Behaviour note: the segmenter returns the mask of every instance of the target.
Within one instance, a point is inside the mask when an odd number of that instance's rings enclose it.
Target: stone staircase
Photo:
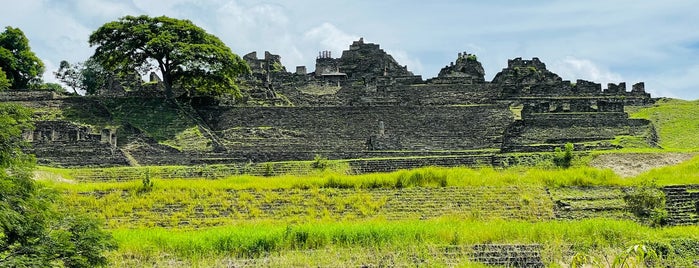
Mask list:
[[[662,189],[666,196],[666,209],[668,213],[668,225],[694,225],[699,223],[699,185],[678,185],[676,186],[667,186]]]
[[[448,265],[457,265],[460,259],[466,257],[472,262],[481,263],[490,266],[517,267],[545,267],[541,257],[542,246],[538,244],[478,244],[470,246],[449,246],[445,248],[445,259]]]

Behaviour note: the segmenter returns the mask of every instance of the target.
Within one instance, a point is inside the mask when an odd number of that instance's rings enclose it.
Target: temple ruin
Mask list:
[[[313,72],[300,65],[291,73],[281,63],[282,57],[266,51],[261,59],[255,51],[242,57],[251,68],[252,73],[241,78],[242,101],[198,104],[186,112],[214,145],[210,151],[188,152],[175,149],[137,133],[132,126],[122,126],[107,130],[89,129],[70,122],[52,121],[38,122],[36,130],[24,136],[35,145],[33,149],[41,163],[68,166],[94,165],[96,163],[66,157],[72,150],[64,150],[58,158],[42,148],[47,144],[93,148],[93,155],[109,156],[108,165],[127,165],[135,161],[141,164],[190,164],[263,162],[313,159],[316,154],[333,159],[362,159],[415,156],[434,157],[450,157],[451,165],[476,163],[497,166],[504,152],[549,152],[570,142],[579,150],[620,148],[610,142],[619,136],[634,136],[643,139],[651,146],[657,146],[657,137],[651,122],[640,119],[630,119],[623,108],[628,105],[647,105],[653,102],[642,82],[634,84],[628,91],[625,83],[609,84],[603,89],[601,84],[585,80],[567,81],[552,72],[538,59],[513,59],[490,81],[486,81],[483,67],[475,55],[464,52],[456,53],[456,59],[443,67],[435,78],[425,79],[409,71],[409,66],[401,65],[378,45],[360,40],[353,42],[337,59],[328,51],[319,51]],[[64,97],[42,94],[33,97],[19,92],[2,92],[2,100],[21,102],[29,106],[44,107],[47,103],[58,106],[79,103],[88,97]],[[118,138],[116,133],[125,127],[133,131]],[[100,101],[92,101],[85,105],[100,105]],[[159,79],[151,75],[152,83],[158,84]],[[464,161],[454,162],[455,157]]]

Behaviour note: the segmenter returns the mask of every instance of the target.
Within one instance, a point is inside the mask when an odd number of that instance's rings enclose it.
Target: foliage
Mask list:
[[[651,248],[644,245],[638,244],[629,247],[619,255],[615,257],[612,267],[624,268],[625,267],[637,267],[646,266],[647,262],[657,261],[659,258],[656,252]]]
[[[665,207],[665,195],[658,187],[654,180],[650,180],[648,181],[643,181],[640,186],[633,188],[624,198],[630,211],[639,218],[643,219],[651,224],[656,226],[665,224],[667,213],[664,209]]]
[[[67,267],[88,267],[106,265],[106,258],[102,255],[103,251],[114,247],[108,234],[103,232],[93,220],[82,217],[62,217],[51,204],[57,201],[55,193],[34,182],[32,178],[32,171],[34,164],[34,158],[23,153],[21,149],[22,140],[21,135],[22,131],[31,128],[31,110],[16,105],[0,104],[0,143],[0,231],[0,267],[44,267],[60,265]]]
[[[139,190],[140,193],[151,192],[154,186],[154,182],[151,179],[151,174],[150,169],[146,169],[142,177],[142,184],[140,189]]]
[[[11,84],[2,68],[0,68],[0,91],[8,89],[11,85]]]
[[[19,28],[15,28],[7,26],[4,32],[0,33],[0,67],[6,74],[7,78],[11,84],[11,88],[16,89],[26,89],[41,83],[41,76],[44,71],[44,65],[38,57],[30,50],[29,41],[24,34]]]
[[[61,62],[58,70],[53,75],[60,81],[72,88],[76,94],[80,91],[88,95],[93,95],[106,92],[119,86],[128,89],[134,89],[140,87],[141,81],[140,75],[134,70],[129,70],[119,73],[108,72],[98,61],[91,57],[84,62],[79,62],[75,64],[71,64],[65,60]]]
[[[329,165],[329,163],[327,157],[325,157],[319,154],[316,154],[314,157],[313,164],[312,162],[312,167],[316,169],[325,170]]]
[[[467,60],[471,61],[475,61],[477,60],[477,56],[472,54],[471,54],[467,56]]]
[[[566,142],[564,151],[563,151],[559,148],[555,148],[555,154],[553,160],[555,166],[560,167],[566,169],[570,167],[572,163],[573,156],[572,151],[573,153],[574,145],[571,143],[567,143]]]
[[[67,93],[65,89],[63,86],[57,83],[42,83],[37,90],[42,91],[49,91],[58,93],[62,94]]]
[[[161,72],[167,97],[173,97],[173,87],[177,85],[191,94],[218,95],[229,93],[239,94],[234,79],[240,74],[249,72],[249,68],[243,60],[232,52],[219,38],[206,32],[188,20],[181,20],[162,16],[153,18],[143,15],[138,17],[130,16],[125,16],[116,21],[106,23],[90,35],[89,41],[91,46],[97,46],[93,58],[106,68],[121,73],[137,69],[142,75],[150,71],[157,70]]]

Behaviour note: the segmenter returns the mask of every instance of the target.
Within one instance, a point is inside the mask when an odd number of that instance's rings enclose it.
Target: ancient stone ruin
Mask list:
[[[499,165],[503,161],[502,152],[548,152],[569,142],[574,143],[576,150],[619,148],[611,142],[616,136],[636,136],[653,146],[658,146],[653,125],[647,120],[629,119],[624,107],[628,105],[646,105],[653,102],[642,82],[634,84],[628,92],[625,83],[609,84],[604,90],[600,84],[584,80],[566,81],[548,69],[538,58],[509,60],[506,67],[490,81],[486,81],[483,67],[476,56],[465,52],[457,53],[456,59],[441,69],[437,77],[425,80],[409,71],[408,66],[401,65],[378,45],[360,40],[354,42],[337,59],[328,51],[319,52],[313,72],[300,65],[291,73],[282,64],[281,57],[268,52],[260,59],[254,51],[242,57],[251,66],[252,74],[242,77],[243,100],[216,104],[191,102],[193,107],[179,105],[186,123],[196,125],[212,146],[195,152],[174,148],[152,138],[137,128],[124,124],[108,130],[88,129],[63,120],[39,122],[35,131],[25,137],[35,145],[33,149],[41,163],[65,166],[146,164],[232,164],[295,160],[312,160],[317,154],[333,159],[369,159],[354,163],[355,167],[369,171],[401,168],[401,163],[414,167],[429,163],[439,165]],[[104,120],[111,120],[108,109],[93,98],[58,96],[42,93],[12,91],[1,93],[0,100],[19,102],[40,109],[68,106],[79,110],[86,107],[105,111]],[[43,147],[54,145],[81,148],[80,155],[94,154],[96,161],[84,161],[74,149],[61,150],[60,156]],[[150,98],[131,93],[108,98]],[[148,86],[157,89],[159,78],[154,73]],[[408,156],[423,156],[424,160],[401,160]],[[373,163],[370,158],[395,159]],[[116,134],[125,130],[129,132],[116,139]],[[93,148],[89,154],[85,148]]]

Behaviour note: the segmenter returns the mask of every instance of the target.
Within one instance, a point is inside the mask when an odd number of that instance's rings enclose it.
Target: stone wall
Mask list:
[[[67,121],[36,121],[34,130],[23,133],[24,139],[30,142],[31,146],[27,151],[38,156],[37,163],[45,165],[69,167],[74,166],[97,166],[101,167],[110,166],[122,166],[130,164],[120,149],[117,148],[117,140],[116,131],[112,129],[102,129],[97,133],[93,133],[91,129],[85,126],[77,125]]]
[[[229,139],[228,149],[235,151],[342,151],[347,152],[372,150],[370,139],[390,140],[393,146],[382,150],[414,150],[418,151],[463,150],[498,148],[502,138],[502,134],[506,126],[513,121],[513,116],[505,105],[481,105],[479,106],[406,106],[382,107],[244,107],[216,108],[202,111],[203,116],[209,125],[225,139]]]

